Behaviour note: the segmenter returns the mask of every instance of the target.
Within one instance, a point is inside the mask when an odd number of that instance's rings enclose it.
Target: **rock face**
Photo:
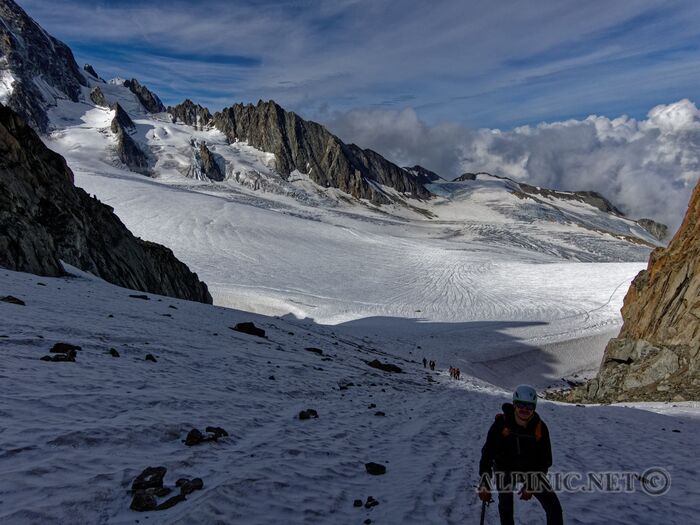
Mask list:
[[[57,98],[67,98],[73,101],[78,101],[81,91],[81,86],[87,86],[87,82],[76,63],[71,51],[65,44],[50,36],[12,0],[1,0],[0,5],[0,62],[0,75],[3,70],[9,71],[14,80],[12,92],[4,102],[22,116],[24,120],[37,130],[45,132],[48,126],[47,107],[54,105]]]
[[[682,225],[667,248],[658,248],[652,252],[647,268],[636,276],[625,298],[622,312],[624,323],[619,335],[608,343],[597,378],[572,393],[570,398],[599,402],[629,400],[700,400],[700,183],[695,189]]]
[[[225,168],[222,168],[224,160],[210,151],[204,142],[195,142],[193,156],[191,164],[187,172],[187,176],[199,180],[204,180],[223,181],[225,174]]]
[[[100,87],[96,86],[91,90],[90,95],[90,100],[98,106],[107,107],[108,105],[107,101]]]
[[[115,116],[111,123],[111,130],[117,137],[116,151],[119,159],[132,171],[146,175],[150,175],[149,161],[148,157],[130,135],[129,130],[136,127],[129,116],[118,103],[115,103],[112,108],[115,112]]]
[[[209,126],[212,122],[213,117],[207,108],[193,102],[189,98],[176,106],[170,106],[166,109],[172,117],[174,122],[180,122],[192,126],[196,129],[201,130]]]
[[[49,276],[59,276],[65,274],[59,260],[94,274],[117,285],[153,293],[208,303],[213,301],[205,284],[166,248],[134,237],[108,207],[74,186],[72,173],[61,156],[49,150],[31,128],[12,110],[0,104],[0,266],[13,270]]]
[[[111,127],[112,132],[117,133],[117,127],[121,127],[125,129],[134,129],[135,125],[133,121],[125,110],[121,106],[119,103],[116,103],[111,106],[111,110],[115,111],[115,116],[112,122]]]
[[[133,79],[124,81],[124,86],[130,89],[130,91],[136,95],[139,101],[146,110],[151,113],[158,113],[166,111],[165,107],[157,96],[153,93],[145,86],[141,85],[136,79]]]
[[[227,136],[229,141],[241,140],[261,150],[275,154],[277,171],[286,179],[294,170],[308,174],[313,181],[324,187],[335,187],[360,199],[366,199],[376,204],[387,204],[393,199],[379,185],[389,186],[401,193],[417,198],[430,198],[431,194],[422,185],[432,182],[426,177],[412,175],[371,150],[364,150],[354,145],[347,145],[319,124],[302,119],[294,113],[285,111],[273,101],[266,102],[260,101],[256,106],[236,104],[214,115],[214,125]]]
[[[636,221],[643,228],[650,233],[657,239],[660,241],[664,241],[668,235],[668,227],[651,219],[643,218]]]

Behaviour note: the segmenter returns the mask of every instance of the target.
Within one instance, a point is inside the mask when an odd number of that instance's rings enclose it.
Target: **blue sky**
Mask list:
[[[103,77],[135,77],[148,85],[169,105],[189,97],[215,111],[236,102],[250,102],[270,98],[308,118],[327,122],[346,111],[379,109],[399,111],[410,108],[428,125],[450,122],[470,128],[496,127],[505,130],[521,125],[594,115],[643,117],[654,105],[688,98],[697,103],[700,84],[700,2],[643,0],[556,0],[446,1],[320,0],[239,2],[235,1],[133,1],[19,0],[19,4],[53,35],[71,46],[79,63],[90,62]]]

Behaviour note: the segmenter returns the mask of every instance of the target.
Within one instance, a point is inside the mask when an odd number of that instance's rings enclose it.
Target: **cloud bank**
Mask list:
[[[700,111],[693,102],[684,99],[671,104],[656,106],[648,112],[646,119],[636,119],[625,116],[613,119],[600,116],[590,116],[582,120],[573,120],[518,127],[509,131],[490,129],[471,130],[455,124],[428,125],[420,120],[414,110],[392,111],[380,110],[337,113],[325,119],[328,127],[343,139],[376,150],[400,165],[420,164],[450,180],[462,173],[483,171],[540,186],[562,190],[592,190],[600,192],[632,218],[648,217],[666,224],[674,231],[680,225],[691,193],[700,176]]]

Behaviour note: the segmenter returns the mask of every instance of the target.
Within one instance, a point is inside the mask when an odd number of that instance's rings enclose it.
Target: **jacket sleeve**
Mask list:
[[[491,426],[488,432],[486,441],[481,452],[481,457],[479,465],[479,474],[481,478],[485,474],[491,476],[493,469],[493,463],[497,453],[498,441],[501,431],[501,426],[498,418]]]
[[[552,465],[552,455],[550,437],[547,426],[542,421],[542,436],[539,449],[539,462],[538,469],[546,474]]]

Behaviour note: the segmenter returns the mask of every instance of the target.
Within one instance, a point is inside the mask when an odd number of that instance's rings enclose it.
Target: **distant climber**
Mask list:
[[[427,366],[427,359],[424,357],[422,361],[423,363],[424,368],[428,367]]]
[[[519,493],[521,499],[527,501],[533,496],[540,502],[547,516],[547,525],[563,525],[562,509],[558,498],[546,479],[546,474],[552,463],[551,447],[548,428],[536,412],[537,394],[534,388],[528,385],[519,385],[513,395],[513,404],[506,403],[502,405],[503,413],[497,415],[488,432],[486,442],[483,447],[479,468],[480,481],[479,496],[482,501],[487,502],[491,500],[491,475],[495,475],[501,525],[512,525],[514,521],[513,492],[516,484],[522,482],[523,486]]]
[[[430,370],[432,371],[436,370],[435,369],[436,364],[434,360],[431,360],[429,363]]]

